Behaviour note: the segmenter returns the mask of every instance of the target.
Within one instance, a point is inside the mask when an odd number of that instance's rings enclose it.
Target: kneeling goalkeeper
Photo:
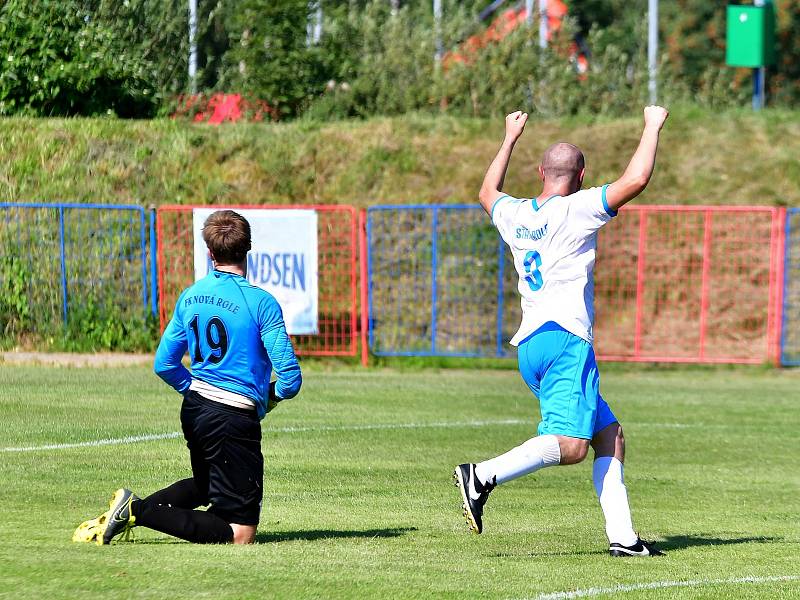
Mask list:
[[[263,468],[260,421],[280,400],[294,397],[301,387],[301,372],[288,336],[279,304],[271,294],[248,283],[246,276],[246,256],[252,245],[248,221],[232,210],[220,210],[208,216],[202,233],[215,269],[180,295],[174,313],[162,337],[155,358],[155,372],[182,395],[181,423],[190,454],[192,475],[141,500],[128,489],[117,489],[106,513],[79,526],[72,540],[105,544],[134,525],[150,528],[194,543],[253,543],[256,533],[262,497]],[[180,361],[188,349],[191,360],[191,373]],[[278,380],[268,383],[273,369]],[[210,504],[208,511],[194,510]]]

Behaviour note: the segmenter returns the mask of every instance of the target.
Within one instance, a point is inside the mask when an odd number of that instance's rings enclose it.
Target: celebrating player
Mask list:
[[[617,214],[618,209],[644,191],[653,172],[660,131],[669,115],[663,107],[649,106],[644,109],[644,128],[638,148],[621,178],[610,184],[581,191],[585,171],[583,152],[569,143],[557,143],[547,149],[538,171],[544,187],[540,196],[529,200],[513,198],[501,191],[513,147],[523,132],[528,115],[519,111],[506,116],[504,143],[486,173],[478,199],[513,252],[523,313],[521,325],[510,343],[518,347],[519,369],[524,380],[539,400],[542,419],[536,436],[498,457],[475,464],[458,464],[453,475],[462,495],[467,522],[474,531],[481,534],[483,508],[494,487],[548,466],[576,464],[584,460],[590,445],[594,449],[593,481],[604,515],[611,556],[653,556],[662,554],[653,544],[640,539],[634,531],[623,477],[624,439],[620,424],[599,392],[599,375],[592,346],[594,310],[593,303],[593,277],[597,231]]]
[[[215,270],[182,292],[156,352],[155,372],[183,396],[181,423],[190,453],[192,477],[177,482],[141,500],[128,489],[117,489],[106,513],[79,526],[72,540],[108,544],[117,534],[128,533],[131,525],[143,526],[196,543],[253,543],[262,501],[263,463],[260,420],[282,400],[294,397],[301,387],[301,372],[286,330],[280,306],[271,294],[249,284],[246,278],[246,256],[251,247],[250,225],[241,215],[227,209],[210,214],[203,227],[203,235]],[[191,360],[191,373],[180,361],[188,349]],[[273,368],[278,380],[268,382]],[[208,511],[193,510],[210,504]]]

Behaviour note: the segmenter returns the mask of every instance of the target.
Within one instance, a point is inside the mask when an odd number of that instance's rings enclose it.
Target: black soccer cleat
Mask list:
[[[140,500],[133,492],[127,489],[122,488],[116,491],[111,501],[105,526],[102,532],[102,544],[109,544],[114,537],[124,532],[126,539],[130,534],[130,530],[135,522],[135,518],[131,512],[131,503],[135,500]]]
[[[609,549],[610,555],[614,557],[639,556],[664,556],[665,554],[661,551],[651,542],[646,541],[639,538],[636,543],[630,546],[626,546],[616,543],[611,543]]]
[[[482,513],[490,492],[494,489],[495,485],[490,483],[481,484],[475,475],[475,464],[460,464],[455,468],[454,475],[455,485],[460,489],[463,501],[463,512],[470,529],[479,535],[482,531]]]

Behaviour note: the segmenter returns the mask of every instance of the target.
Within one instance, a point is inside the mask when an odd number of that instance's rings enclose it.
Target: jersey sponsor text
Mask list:
[[[534,230],[530,230],[524,226],[516,228],[516,239],[525,239],[530,240],[537,241],[543,238],[547,233],[548,224],[546,222],[544,226]]]

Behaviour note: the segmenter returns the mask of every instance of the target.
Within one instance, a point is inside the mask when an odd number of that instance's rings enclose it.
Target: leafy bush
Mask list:
[[[124,115],[147,111],[153,107],[152,89],[148,84],[142,65],[117,52],[113,31],[94,20],[82,3],[73,0],[61,1],[48,0],[32,3],[22,0],[9,0],[0,7],[0,58],[3,68],[0,78],[0,114],[25,113],[48,115],[95,114],[111,110]]]
[[[128,118],[153,115],[165,96],[185,87],[185,52],[179,53],[186,29],[185,9],[175,11],[183,3],[176,0],[126,0],[122,2],[106,0],[5,0],[0,7],[0,114],[65,115],[92,115],[111,113]]]
[[[227,87],[261,99],[278,110],[285,117],[297,116],[301,112],[308,97],[314,88],[319,86],[319,72],[320,58],[314,47],[306,44],[309,4],[308,0],[285,0],[278,2],[263,0],[241,0],[224,17],[230,40],[230,47],[223,57],[221,78],[217,85],[219,90]]]
[[[26,264],[13,253],[6,253],[0,259],[0,338],[11,338],[28,332],[31,325],[31,314],[27,292],[28,273]]]
[[[158,320],[149,313],[145,316],[130,316],[131,311],[122,309],[109,298],[101,299],[90,295],[78,306],[71,307],[67,324],[60,334],[53,339],[52,346],[56,349],[71,351],[150,351],[154,350],[159,334]]]
[[[437,106],[437,84],[434,59],[434,40],[431,34],[431,23],[416,12],[406,8],[392,14],[386,3],[372,2],[361,12],[350,11],[343,22],[322,39],[323,50],[335,45],[344,46],[343,50],[351,55],[342,67],[330,70],[330,83],[325,90],[318,106],[311,109],[318,116],[343,116],[394,115]]]

